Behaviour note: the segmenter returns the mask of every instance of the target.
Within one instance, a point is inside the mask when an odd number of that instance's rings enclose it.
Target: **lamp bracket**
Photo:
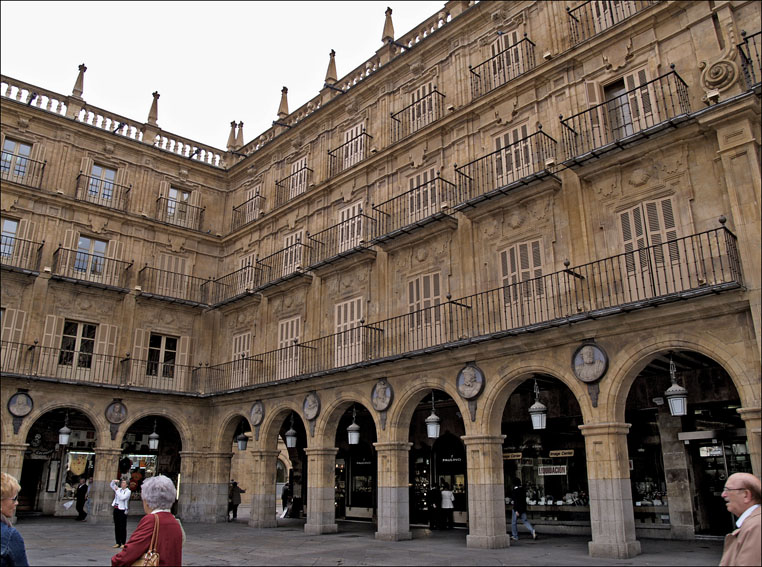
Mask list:
[[[112,441],[116,440],[116,438],[119,428],[119,424],[115,424],[113,422],[110,426],[111,439]]]

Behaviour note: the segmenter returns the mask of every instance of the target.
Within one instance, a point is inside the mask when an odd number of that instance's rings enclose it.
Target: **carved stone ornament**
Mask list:
[[[33,408],[33,400],[26,392],[17,392],[16,394],[12,395],[8,402],[7,406],[10,413],[15,417],[23,417],[29,414]]]
[[[113,424],[120,424],[124,422],[127,416],[127,407],[119,400],[115,400],[105,409],[105,416],[108,421]]]
[[[385,379],[380,379],[374,386],[371,393],[372,404],[375,409],[380,412],[387,410],[390,406],[393,400],[394,394],[392,387]]]
[[[608,357],[604,350],[598,345],[589,343],[585,343],[576,349],[572,358],[572,368],[575,375],[580,381],[587,383],[592,383],[602,378],[606,373],[608,366]]]
[[[485,379],[484,374],[480,368],[476,366],[474,362],[468,362],[464,368],[457,374],[456,383],[457,389],[462,398],[469,400],[477,398],[484,389]]]
[[[320,400],[316,392],[309,392],[305,397],[303,404],[303,411],[304,417],[308,420],[313,420],[319,415],[320,409]]]
[[[706,103],[714,90],[721,92],[727,90],[738,80],[740,76],[738,63],[736,61],[737,55],[737,51],[736,47],[737,43],[733,21],[727,21],[725,24],[725,50],[718,60],[709,64],[705,61],[699,62],[699,67],[702,71],[700,79],[700,83],[706,92],[702,100]]]
[[[255,401],[252,406],[250,412],[250,421],[253,426],[258,426],[262,423],[265,414],[265,410],[263,402],[259,401]]]

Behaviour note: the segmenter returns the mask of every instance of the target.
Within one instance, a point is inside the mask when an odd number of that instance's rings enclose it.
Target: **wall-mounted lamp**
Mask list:
[[[528,409],[531,417],[533,429],[537,430],[546,429],[547,407],[539,401],[539,389],[535,377],[534,382],[535,403]]]

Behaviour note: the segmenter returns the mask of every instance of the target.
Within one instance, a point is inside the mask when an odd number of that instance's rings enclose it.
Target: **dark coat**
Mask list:
[[[514,511],[520,513],[518,514],[526,513],[527,509],[526,497],[526,493],[525,489],[522,485],[514,486],[512,495],[513,503],[513,507]]]

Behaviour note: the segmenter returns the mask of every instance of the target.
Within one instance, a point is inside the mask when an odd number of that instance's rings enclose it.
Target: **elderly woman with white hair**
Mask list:
[[[182,548],[184,537],[184,533],[179,521],[171,514],[170,509],[176,499],[176,489],[170,478],[160,475],[146,479],[142,484],[142,499],[145,515],[141,520],[125,546],[117,555],[113,556],[111,562],[112,566],[130,566],[149,550],[156,522],[158,525],[158,533],[156,541],[155,550],[159,555],[159,566],[173,566],[182,565]]]

